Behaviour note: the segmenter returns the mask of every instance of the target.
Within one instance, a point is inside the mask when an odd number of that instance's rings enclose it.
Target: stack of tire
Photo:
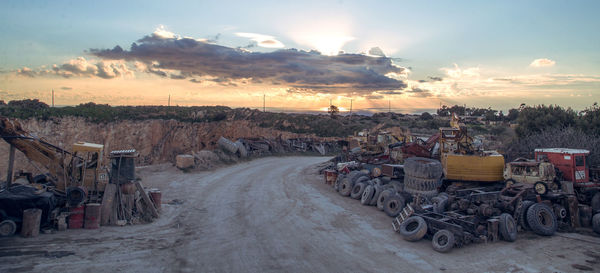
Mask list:
[[[553,209],[548,205],[544,203],[536,203],[532,201],[523,201],[521,208],[520,219],[518,219],[519,225],[525,230],[530,230],[539,235],[546,236],[550,236],[554,234],[558,228],[558,224],[556,216]]]
[[[420,157],[412,157],[405,159],[404,166],[404,191],[413,195],[420,195],[429,198],[433,197],[437,195],[437,189],[441,186],[442,166],[438,160]]]
[[[363,205],[372,206],[377,206],[378,209],[384,211],[389,215],[393,217],[397,216],[400,211],[405,207],[405,199],[397,192],[402,191],[403,185],[399,182],[376,178],[372,179],[370,177],[366,172],[357,171],[353,171],[346,175],[340,174],[334,184],[334,189],[340,193],[340,195],[359,200]]]

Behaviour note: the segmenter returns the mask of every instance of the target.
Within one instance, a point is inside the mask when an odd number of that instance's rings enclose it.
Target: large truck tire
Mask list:
[[[351,192],[350,197],[357,200],[361,198],[363,192],[367,185],[366,183],[358,183],[354,185]]]
[[[379,197],[379,196],[383,191],[383,190],[382,186],[377,185],[373,185],[374,189],[374,193],[372,198],[371,199],[369,203],[370,206],[375,206],[377,205],[377,201]]]
[[[529,207],[535,203],[536,202],[526,200],[522,203],[520,216],[518,222],[524,231],[525,230],[530,230],[529,226],[528,226],[526,218]]]
[[[333,185],[334,190],[337,192],[339,191],[340,185],[343,179],[346,178],[346,175],[342,174],[339,174],[336,179],[335,183]]]
[[[377,199],[377,208],[381,211],[383,211],[385,202],[390,195],[394,194],[394,192],[392,189],[388,189],[383,191],[382,192]]]
[[[500,235],[502,236],[503,240],[510,242],[514,242],[517,238],[517,226],[514,219],[510,214],[506,213],[502,213],[499,218],[499,227]]]
[[[597,192],[592,198],[591,202],[592,212],[594,214],[600,213],[600,192]]]
[[[373,185],[368,185],[363,192],[363,194],[360,201],[362,205],[369,205],[371,200],[373,197],[375,193],[375,189]]]
[[[527,215],[527,222],[529,226],[533,232],[539,235],[546,236],[551,236],[556,232],[557,228],[557,221],[555,216],[551,208],[545,204],[541,203],[535,203],[528,208]]]
[[[417,241],[421,239],[426,235],[427,231],[427,226],[426,222],[422,217],[418,216],[412,216],[403,221],[399,230],[400,233],[406,241],[410,241],[412,242]]]
[[[403,196],[398,194],[390,194],[386,199],[383,205],[383,209],[386,214],[391,217],[397,217],[404,208],[406,204],[406,202]]]
[[[443,253],[449,252],[454,246],[455,242],[455,238],[453,233],[446,229],[442,229],[435,233],[432,239],[432,245],[434,250]]]
[[[349,196],[351,192],[353,185],[353,184],[348,177],[345,177],[342,181],[339,188],[339,193],[343,196]]]
[[[600,213],[596,213],[593,217],[592,219],[592,223],[593,231],[599,234],[600,234]]]
[[[349,175],[349,177],[351,181],[353,184],[357,183],[360,178],[362,177],[366,177],[368,181],[369,175],[363,172],[359,171],[352,171]]]
[[[442,175],[442,167],[441,163],[437,160],[428,158],[418,157],[412,157],[405,159],[404,168],[405,175],[425,179],[433,179],[438,180]]]
[[[405,175],[404,180],[404,191],[409,193],[413,195],[420,195],[425,196],[429,198],[437,195],[437,189],[440,185],[441,180],[437,179],[427,179],[415,177],[409,175]]]

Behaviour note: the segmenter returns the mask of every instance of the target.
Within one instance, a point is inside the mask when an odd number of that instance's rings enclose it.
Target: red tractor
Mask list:
[[[556,148],[542,148],[540,149],[535,149],[535,161],[548,161],[554,165],[557,177],[561,182],[561,191],[567,194],[574,194],[577,198],[580,204],[586,204],[590,206],[580,206],[580,214],[583,218],[581,222],[584,223],[594,222],[593,226],[600,228],[600,203],[600,170],[588,167],[589,162],[588,158],[589,150],[578,149]],[[592,221],[587,221],[594,216]]]

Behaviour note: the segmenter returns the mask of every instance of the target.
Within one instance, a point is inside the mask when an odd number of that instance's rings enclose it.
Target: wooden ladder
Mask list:
[[[394,231],[399,232],[400,228],[400,226],[404,220],[405,221],[408,218],[414,213],[414,209],[409,205],[411,204],[407,204],[405,207],[397,217],[393,220],[392,224]]]

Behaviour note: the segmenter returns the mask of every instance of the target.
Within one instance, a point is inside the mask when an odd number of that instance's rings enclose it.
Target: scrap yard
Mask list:
[[[120,269],[130,272],[195,272],[200,268],[207,272],[255,272],[274,271],[307,272],[355,271],[368,272],[417,271],[471,272],[475,271],[550,272],[595,271],[600,270],[600,195],[597,168],[587,166],[589,151],[581,149],[555,148],[535,148],[534,159],[518,158],[508,163],[498,151],[481,149],[458,116],[452,115],[449,125],[426,137],[413,136],[408,130],[396,128],[363,130],[345,138],[296,137],[287,139],[239,138],[234,141],[222,136],[215,140],[215,150],[176,155],[172,163],[135,166],[141,156],[135,149],[105,151],[103,144],[76,142],[67,151],[27,131],[15,120],[2,118],[2,137],[10,146],[8,173],[14,168],[14,152],[20,151],[40,173],[15,171],[0,193],[2,209],[0,258],[2,271],[51,271],[78,272],[84,270],[109,272]],[[206,163],[224,156],[233,163],[212,168]]]
[[[0,272],[68,273],[161,272],[299,272],[397,272],[600,273],[600,35],[594,35],[600,25],[600,1],[372,1],[168,1],[105,1],[0,1],[0,221]]]
[[[196,272],[200,268],[205,272],[272,272],[276,271],[297,272],[337,272],[341,271],[384,272],[408,271],[417,272],[465,272],[482,271],[571,272],[579,270],[598,271],[600,238],[574,233],[561,234],[550,237],[542,237],[529,232],[519,233],[517,241],[511,243],[503,241],[460,248],[444,254],[433,251],[430,242],[424,240],[414,243],[404,241],[401,235],[393,231],[390,218],[373,207],[360,205],[356,200],[341,197],[327,185],[317,171],[329,159],[324,157],[270,157],[256,160],[212,171],[199,173],[183,173],[169,164],[140,168],[138,174],[148,186],[162,188],[164,204],[160,218],[151,224],[116,227],[107,226],[97,230],[77,230],[41,235],[34,239],[17,236],[2,239],[0,250],[0,268],[6,272],[45,272],[59,269],[63,272],[80,272],[84,270],[99,272],[112,272],[120,270],[131,272]]]

